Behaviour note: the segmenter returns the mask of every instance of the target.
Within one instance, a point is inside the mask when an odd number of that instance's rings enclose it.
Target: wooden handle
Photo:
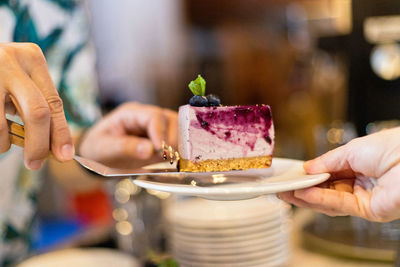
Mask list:
[[[15,145],[22,147],[24,147],[24,141],[25,135],[24,126],[14,122],[7,119],[8,129],[9,134],[10,138],[10,142]]]

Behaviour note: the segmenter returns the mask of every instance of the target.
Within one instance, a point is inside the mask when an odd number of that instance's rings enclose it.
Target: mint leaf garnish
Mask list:
[[[189,88],[195,96],[196,95],[205,96],[206,80],[205,82],[204,78],[200,76],[202,75],[198,75],[198,76],[195,80],[190,82],[188,86]]]

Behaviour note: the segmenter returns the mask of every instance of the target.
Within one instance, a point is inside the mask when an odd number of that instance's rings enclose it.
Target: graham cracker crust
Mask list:
[[[259,157],[239,158],[231,159],[209,160],[194,162],[184,159],[180,159],[178,166],[179,171],[188,172],[199,172],[218,171],[241,170],[252,169],[267,168],[271,166],[272,160],[272,156],[257,156]]]

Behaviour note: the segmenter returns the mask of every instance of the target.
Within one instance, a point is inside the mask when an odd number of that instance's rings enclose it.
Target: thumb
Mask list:
[[[59,113],[52,114],[50,126],[51,134],[51,149],[56,158],[62,161],[67,161],[72,159],[75,153],[75,148],[72,139],[70,130],[65,117],[61,107]]]
[[[352,153],[347,149],[346,145],[330,151],[326,153],[321,156],[309,161],[305,162],[303,167],[307,173],[312,174],[325,173],[323,172],[343,174],[338,176],[350,176],[354,174],[352,170],[351,163]]]

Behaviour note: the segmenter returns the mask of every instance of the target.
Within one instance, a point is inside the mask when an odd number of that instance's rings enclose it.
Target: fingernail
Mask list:
[[[71,160],[73,158],[75,151],[74,152],[74,147],[70,144],[66,144],[62,146],[61,153],[64,160]]]
[[[152,155],[153,151],[153,146],[151,142],[139,142],[137,146],[137,151],[140,157],[143,158],[148,158]]]
[[[37,170],[41,168],[43,164],[44,161],[42,160],[34,160],[27,163],[29,164],[26,164],[27,168],[31,170]]]

